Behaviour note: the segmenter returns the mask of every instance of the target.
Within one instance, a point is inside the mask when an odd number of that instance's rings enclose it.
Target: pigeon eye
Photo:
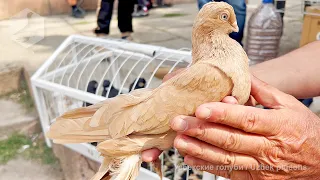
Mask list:
[[[221,15],[221,19],[224,20],[228,20],[229,17],[228,14],[224,13],[222,14]]]

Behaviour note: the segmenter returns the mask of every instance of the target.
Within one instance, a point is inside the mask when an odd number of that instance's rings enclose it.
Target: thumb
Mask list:
[[[266,107],[274,109],[279,109],[281,108],[287,103],[289,95],[284,93],[268,84],[267,83],[262,81],[254,76],[251,76],[251,94],[258,103]]]

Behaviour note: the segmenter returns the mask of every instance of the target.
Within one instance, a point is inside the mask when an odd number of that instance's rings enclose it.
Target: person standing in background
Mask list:
[[[165,7],[163,8],[170,7],[173,5],[172,0],[157,0],[157,7],[160,8]]]
[[[134,11],[132,15],[134,17],[144,17],[149,15],[148,11],[147,2],[144,0],[136,0],[136,2],[134,6]]]
[[[71,15],[76,18],[84,18],[85,14],[85,12],[80,6],[80,4],[84,1],[80,1],[80,3],[76,0],[68,0],[68,2],[72,9],[72,13]]]
[[[283,21],[284,13],[285,5],[285,1],[276,1],[275,5],[276,9],[277,9],[281,11],[280,14],[282,18],[282,23]]]
[[[242,45],[242,41],[244,32],[246,17],[246,0],[214,0],[217,1],[222,1],[227,3],[231,5],[234,9],[236,16],[239,29],[239,32],[237,33],[234,32],[230,34],[230,37],[238,42]],[[206,3],[211,2],[213,1],[211,0],[198,0],[198,8],[201,9]]]
[[[121,38],[124,39],[128,40],[132,40],[131,33],[133,32],[132,23],[132,15],[135,1],[133,0],[118,0],[118,26],[121,33]],[[102,0],[98,2],[97,17],[97,27],[94,31],[94,33],[98,36],[104,36],[109,35],[111,19],[112,19],[114,0]]]

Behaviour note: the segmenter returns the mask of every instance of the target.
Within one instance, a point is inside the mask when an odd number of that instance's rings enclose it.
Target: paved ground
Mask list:
[[[75,19],[67,15],[61,15],[44,17],[44,25],[40,18],[34,18],[25,26],[20,27],[19,25],[25,23],[20,20],[12,20],[0,21],[0,63],[9,62],[23,62],[31,74],[47,59],[65,38],[72,34],[81,34],[89,36],[94,36],[92,31],[96,26],[96,19],[95,12],[91,12],[83,19]],[[176,48],[191,47],[191,29],[194,18],[198,10],[196,4],[185,4],[177,5],[171,8],[165,9],[155,9],[150,12],[150,16],[145,18],[138,18],[133,21],[135,34],[133,35],[135,42],[165,46],[171,48]],[[299,2],[288,1],[287,6],[289,8],[293,6],[287,14],[285,18],[285,27],[280,50],[282,54],[298,47],[300,36],[302,19],[299,6],[294,6],[294,4]],[[44,35],[44,39],[29,48],[26,48],[13,40],[18,33],[12,35],[13,30],[10,27],[23,29],[19,33],[30,33],[30,31],[36,31],[36,36],[40,36]],[[111,37],[119,37],[119,31],[117,27],[116,14],[111,25]],[[248,8],[248,18],[261,0],[250,0]],[[171,17],[164,17],[162,16],[169,13],[180,13],[185,16]]]
[[[38,120],[38,117],[36,112],[34,109],[30,110],[28,110],[22,105],[18,103],[8,99],[0,99],[0,108],[1,106],[0,112],[1,116],[0,117],[0,140],[4,138],[9,134],[16,131],[20,131],[23,128],[29,125],[33,122]]]
[[[0,53],[0,63],[7,62],[21,62],[26,65],[27,69],[31,72],[33,72],[46,60],[65,38],[72,34],[81,34],[90,36],[94,36],[92,31],[96,26],[96,22],[95,12],[91,12],[83,19],[75,19],[67,15],[63,15],[44,17],[45,24],[43,25],[36,19],[32,26],[23,31],[28,31],[29,29],[35,29],[40,31],[44,27],[44,39],[29,48],[25,48],[18,43],[12,40],[11,29],[8,27],[21,23],[19,20],[11,21],[0,21],[0,42],[1,46]],[[191,28],[197,9],[195,4],[184,4],[175,6],[169,9],[159,9],[151,11],[150,17],[145,18],[141,18],[133,20],[135,34],[133,36],[136,42],[161,45],[173,48],[191,47],[190,38]],[[120,36],[115,15],[111,24],[111,37],[118,37]],[[184,16],[167,18],[162,17],[165,13],[182,13],[186,15]]]

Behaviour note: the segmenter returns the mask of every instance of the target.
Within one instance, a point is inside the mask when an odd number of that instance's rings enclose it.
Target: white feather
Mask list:
[[[114,174],[111,179],[112,180],[134,180],[134,178],[138,176],[140,166],[142,162],[141,157],[140,155],[131,155],[131,156],[124,158],[120,164],[120,168],[118,169],[114,172],[111,174]]]

